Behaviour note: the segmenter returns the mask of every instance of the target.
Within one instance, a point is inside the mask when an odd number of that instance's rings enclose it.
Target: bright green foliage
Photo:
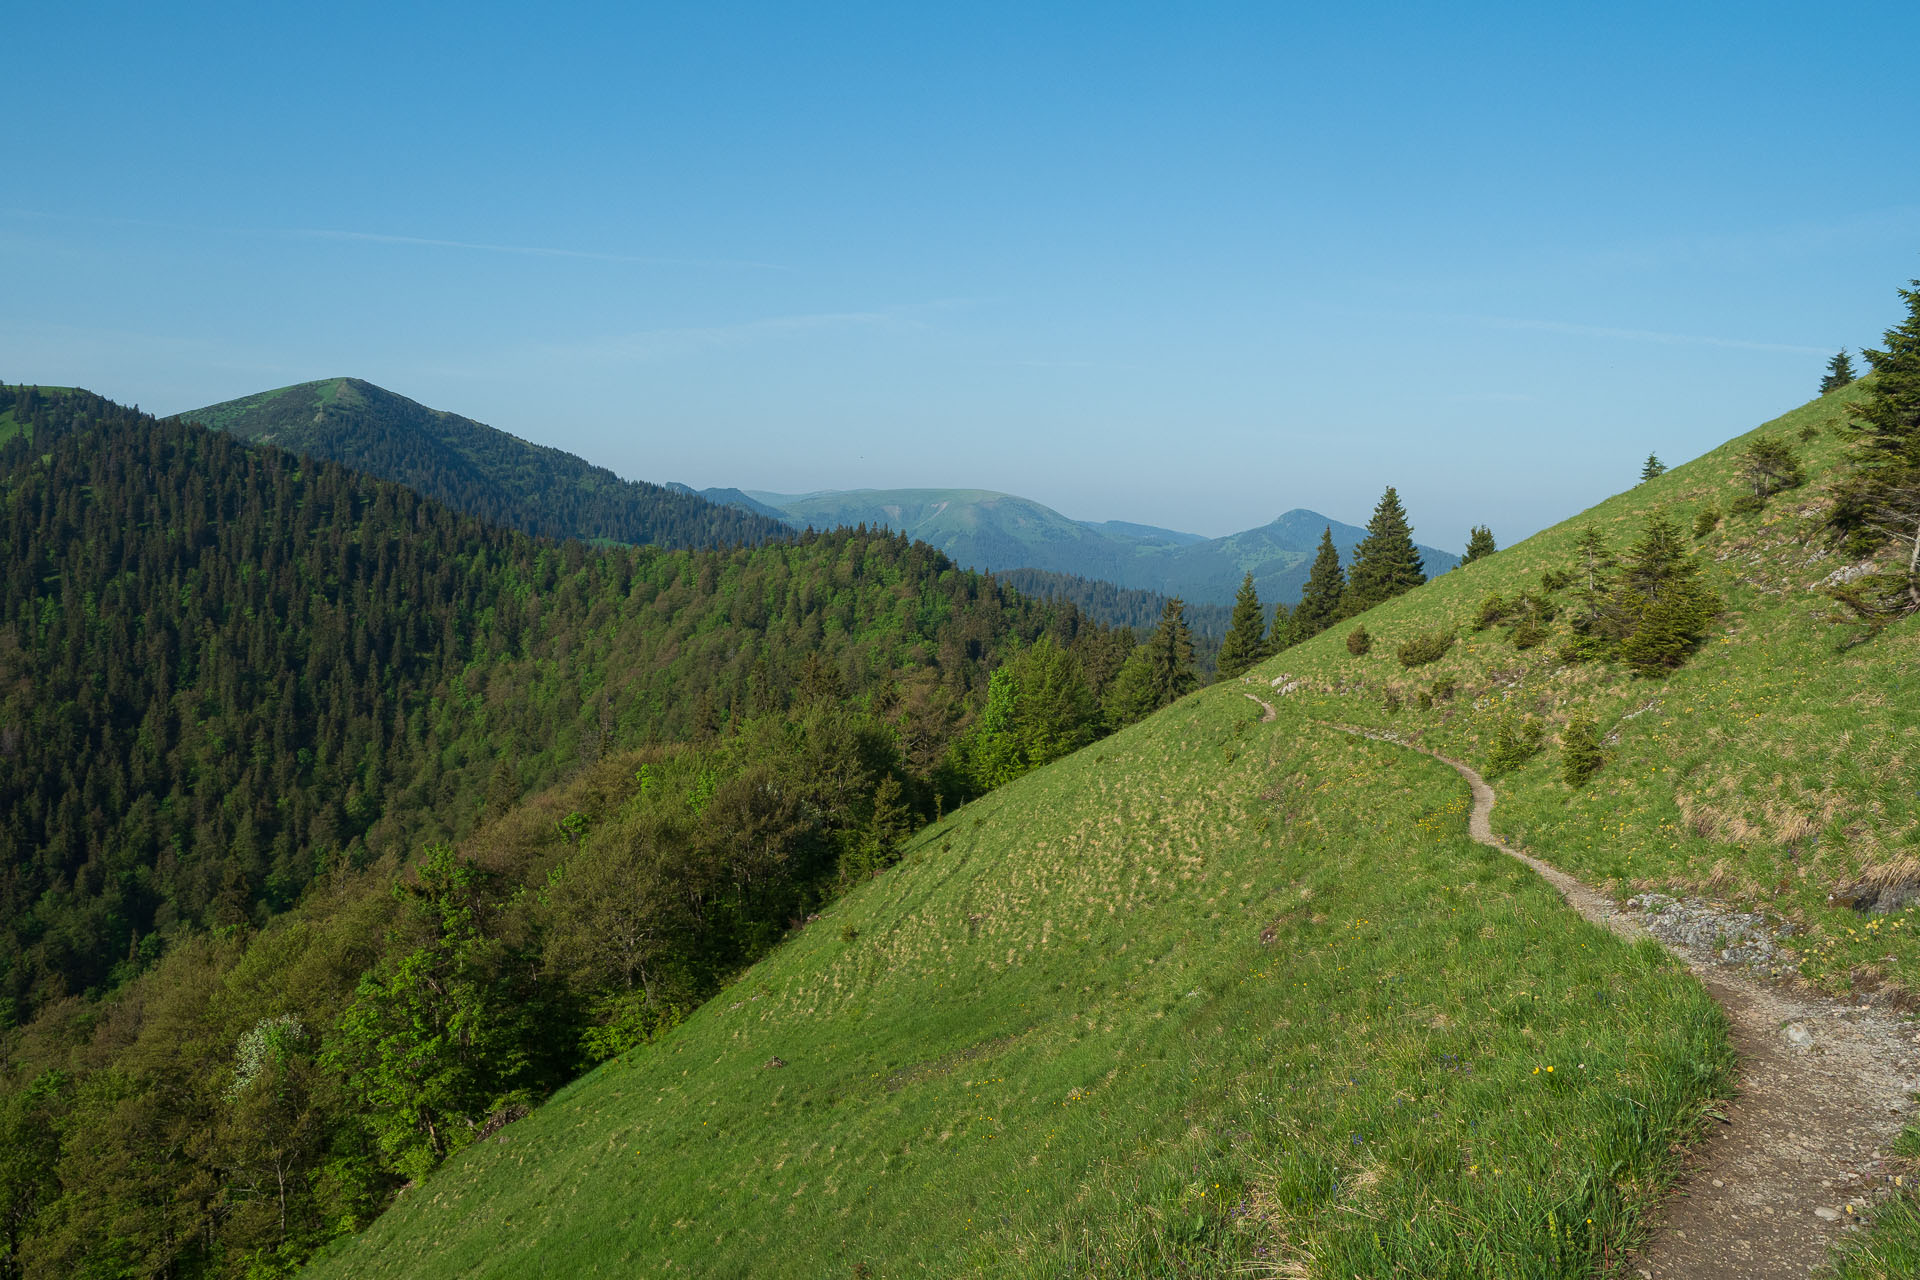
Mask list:
[[[1405,514],[1394,487],[1387,487],[1368,524],[1368,534],[1356,548],[1348,574],[1343,609],[1348,614],[1358,613],[1426,582],[1424,567]]]
[[[1576,712],[1569,720],[1561,735],[1563,780],[1570,786],[1577,788],[1584,786],[1603,765],[1605,757],[1597,725],[1592,716],[1585,712]]]
[[[1640,482],[1644,483],[1665,474],[1668,468],[1654,453],[1650,453],[1643,466],[1640,476]]]
[[[1347,580],[1329,529],[1324,532],[1300,600],[1289,614],[1287,636],[1289,644],[1299,643],[1321,632],[1342,616],[1347,587]]]
[[[972,729],[954,745],[953,759],[956,770],[969,780],[975,794],[983,793],[1080,748],[1097,736],[1099,721],[1098,707],[1075,654],[1045,637],[993,673],[985,710]]]
[[[1853,366],[1847,350],[1843,348],[1827,363],[1827,370],[1821,381],[1819,389],[1823,395],[1851,384],[1858,376]]]
[[[1253,576],[1250,572],[1245,575],[1237,596],[1227,633],[1216,660],[1218,674],[1223,678],[1231,678],[1241,674],[1267,655],[1265,638],[1266,616],[1255,589]]]
[[[532,1099],[543,1082],[530,1023],[537,1014],[513,980],[514,967],[502,944],[482,933],[483,872],[445,845],[429,850],[414,883],[404,886],[411,924],[426,934],[419,946],[363,979],[323,1057],[324,1064],[341,1074],[386,1165],[403,1178],[420,1178],[440,1161],[475,1139],[488,1115]]]
[[[1488,526],[1474,526],[1470,533],[1470,537],[1460,564],[1465,565],[1495,553],[1497,549],[1493,535]]]
[[[1719,525],[1723,517],[1717,506],[1710,504],[1696,512],[1693,527],[1693,534],[1696,540],[1710,535]]]
[[[1913,280],[1913,288],[1899,291],[1909,310],[1905,321],[1885,332],[1885,349],[1864,352],[1874,372],[1868,392],[1852,406],[1855,429],[1848,470],[1837,487],[1831,522],[1856,554],[1866,554],[1892,546],[1898,557],[1891,568],[1856,580],[1835,594],[1858,615],[1878,625],[1920,609],[1920,280]]]
[[[17,1089],[0,1092],[0,1273],[10,1277],[22,1274],[21,1247],[35,1217],[58,1197],[60,1190],[57,1169],[60,1153],[59,1121],[66,1109],[62,1096],[69,1082],[63,1072],[49,1070],[32,1078]]]
[[[727,1276],[1235,1276],[1309,1258],[1328,1275],[1588,1277],[1632,1241],[1672,1159],[1668,1151],[1725,1081],[1730,1059],[1714,1006],[1670,959],[1581,922],[1537,876],[1467,840],[1467,791],[1449,770],[1406,750],[1317,729],[1286,710],[1273,726],[1229,683],[992,794],[914,839],[895,869],[855,890],[680,1026],[457,1158],[314,1272],[316,1280],[602,1271]]]
[[[1364,624],[1357,624],[1346,636],[1346,648],[1350,654],[1357,657],[1364,656],[1371,651],[1372,639]]]

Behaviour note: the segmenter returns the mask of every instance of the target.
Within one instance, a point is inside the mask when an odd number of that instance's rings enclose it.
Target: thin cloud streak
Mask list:
[[[570,344],[536,344],[526,349],[532,356],[556,360],[610,364],[650,362],[811,334],[856,331],[908,331],[928,328],[922,317],[975,305],[972,299],[947,299],[868,310],[793,314],[708,326],[666,327],[606,336]]]
[[[896,312],[864,311],[790,315],[723,325],[644,330],[568,345],[541,344],[533,349],[546,357],[592,363],[643,363],[706,351],[736,348],[759,341],[809,333],[902,327],[912,324]]]
[[[0,215],[31,220],[101,226],[121,226],[216,237],[253,236],[448,249],[525,256],[560,258],[642,266],[681,266],[787,272],[793,267],[747,259],[711,259],[622,254],[544,246],[525,246],[325,228],[242,228],[197,226],[149,219],[64,213],[5,206]]]
[[[632,265],[720,267],[774,271],[791,271],[787,266],[751,260],[723,259],[700,259],[618,254],[542,246],[511,245],[334,229],[299,228],[273,233],[300,238],[461,250],[527,256],[565,258]]]

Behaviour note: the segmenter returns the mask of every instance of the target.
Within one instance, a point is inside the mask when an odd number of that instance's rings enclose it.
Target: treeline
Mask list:
[[[334,462],[379,479],[401,484],[468,515],[537,536],[689,548],[724,548],[786,539],[793,532],[780,521],[665,486],[628,480],[562,450],[534,444],[459,415],[431,409],[360,379],[337,379],[280,389],[185,415],[254,443],[265,443]]]
[[[0,450],[0,680],[0,1018],[18,1019],[49,999],[106,988],[154,958],[170,936],[261,920],[294,903],[317,873],[461,835],[489,804],[497,810],[579,762],[645,742],[712,739],[732,723],[793,707],[822,689],[886,707],[926,810],[937,804],[935,766],[976,712],[992,668],[1044,634],[1067,648],[1117,644],[1068,605],[1033,603],[894,534],[850,529],[752,550],[677,552],[536,542],[336,466],[140,414],[87,395],[0,388],[0,408],[33,427]],[[1120,658],[1085,664],[1096,690]]]
[[[1147,589],[1122,587],[1107,581],[1037,569],[1024,568],[995,572],[995,578],[1026,596],[1070,602],[1086,616],[1107,625],[1129,627],[1143,637],[1156,627],[1170,597]],[[1229,626],[1231,606],[1183,603],[1187,622],[1195,642],[1197,659],[1207,668]]]
[[[1329,529],[1324,531],[1299,602],[1290,611],[1283,603],[1275,605],[1270,621],[1248,573],[1241,585],[1217,659],[1218,673],[1223,679],[1239,675],[1264,658],[1302,642],[1428,580],[1404,508],[1394,488],[1389,486],[1375,507],[1365,536],[1355,549],[1351,566],[1343,566]],[[1491,553],[1492,535],[1478,528],[1468,548],[1468,558]],[[1364,630],[1354,637],[1355,652],[1365,652]]]

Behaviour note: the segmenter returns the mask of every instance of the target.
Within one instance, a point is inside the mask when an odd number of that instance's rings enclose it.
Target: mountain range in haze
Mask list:
[[[271,390],[177,415],[256,443],[270,444],[334,461],[379,478],[407,485],[467,513],[536,535],[594,541],[698,547],[761,543],[799,529],[864,525],[892,529],[937,547],[965,568],[1001,571],[1032,569],[1180,598],[1195,606],[1229,604],[1248,571],[1267,602],[1297,600],[1322,532],[1328,530],[1346,560],[1366,531],[1303,508],[1288,511],[1267,525],[1218,538],[1124,521],[1077,521],[1031,499],[994,491],[966,489],[853,490],[794,494],[631,481],[559,449],[537,445],[464,416],[433,409],[357,378],[332,378]],[[1453,568],[1459,557],[1424,545],[1420,548],[1429,575]]]
[[[942,549],[963,566],[979,570],[1038,569],[1186,599],[1191,604],[1230,604],[1246,573],[1251,572],[1263,601],[1293,603],[1299,596],[1323,531],[1329,531],[1345,562],[1367,531],[1304,508],[1291,509],[1266,525],[1218,538],[1123,521],[1077,521],[1030,499],[995,491],[960,489],[908,489],[829,491],[797,495],[732,489],[706,489],[702,496],[763,514],[772,513],[797,528],[866,524],[895,529]],[[1458,556],[1429,546],[1419,548],[1430,576],[1457,566]]]

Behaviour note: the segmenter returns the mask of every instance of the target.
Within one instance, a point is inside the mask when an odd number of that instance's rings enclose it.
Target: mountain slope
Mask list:
[[[1661,1148],[1727,1083],[1725,1041],[1703,992],[1654,953],[1585,929],[1534,877],[1460,849],[1465,789],[1413,752],[1330,734],[1327,722],[1372,726],[1472,762],[1499,779],[1501,836],[1622,896],[1652,888],[1780,914],[1798,926],[1785,954],[1804,980],[1837,991],[1916,990],[1920,804],[1912,785],[1912,740],[1920,721],[1920,620],[1868,635],[1837,622],[1821,587],[1855,572],[1824,540],[1824,502],[1842,462],[1844,411],[1861,386],[1832,394],[1537,536],[1363,614],[1373,645],[1356,656],[1340,627],[961,811],[916,842],[903,865],[849,898],[659,1045],[597,1075],[450,1168],[319,1273],[442,1276],[535,1256],[556,1275],[599,1265],[783,1273],[1226,1274],[1257,1266],[1306,1275],[1583,1275],[1618,1261],[1665,1170]],[[1723,609],[1684,666],[1649,677],[1568,648],[1576,545],[1591,525],[1619,552],[1662,514],[1688,530]],[[1737,513],[1742,453],[1759,436],[1787,442],[1807,471],[1807,484]],[[1584,787],[1566,782],[1558,738],[1575,712],[1597,720],[1603,767]],[[1543,641],[1513,622],[1474,625],[1523,593],[1555,602]],[[1451,638],[1438,660],[1402,664],[1400,647],[1429,634]],[[1920,1212],[1909,1199],[1885,1210],[1883,1233],[1913,1232]],[[1271,727],[1241,689],[1277,704]]]
[[[1547,732],[1540,752],[1503,773],[1496,823],[1517,840],[1549,848],[1570,873],[1615,887],[1655,886],[1750,901],[1799,921],[1820,942],[1802,955],[1802,974],[1845,986],[1891,982],[1920,991],[1920,950],[1847,937],[1857,914],[1828,905],[1829,893],[1864,879],[1899,884],[1920,837],[1920,797],[1910,784],[1909,744],[1920,722],[1920,685],[1908,675],[1920,653],[1920,628],[1912,618],[1872,637],[1845,623],[1822,587],[1860,570],[1837,552],[1823,525],[1847,446],[1846,407],[1868,389],[1860,382],[1813,402],[1544,532],[1363,615],[1374,646],[1358,657],[1333,633],[1281,654],[1268,668],[1302,683],[1288,699],[1314,715],[1392,729],[1486,768],[1506,722],[1529,716]],[[1547,575],[1575,569],[1580,538],[1592,527],[1619,555],[1659,513],[1684,529],[1724,607],[1705,644],[1681,668],[1660,678],[1637,677],[1608,664],[1565,660],[1578,582],[1548,590]],[[1777,494],[1759,511],[1736,513],[1742,454],[1763,437],[1788,444],[1806,471],[1806,484]],[[1561,779],[1557,737],[1575,712],[1594,717],[1607,761],[1590,783],[1576,790]],[[1475,628],[1489,596],[1510,600],[1526,592],[1555,602],[1559,615],[1529,648],[1517,648],[1511,623]],[[1409,670],[1394,659],[1399,643],[1435,630],[1458,638],[1443,658]]]
[[[627,480],[561,450],[533,444],[460,415],[434,410],[359,379],[337,378],[295,385],[194,410],[177,416],[246,439],[329,460],[384,480],[402,484],[465,513],[537,536],[685,547],[751,545],[786,536],[787,530],[771,519],[664,486]]]
[[[313,1270],[317,1276],[640,1273],[811,1275],[1231,1274],[1311,1259],[1326,1274],[1481,1275],[1497,1261],[1523,1274],[1582,1276],[1629,1233],[1675,1137],[1717,1080],[1716,1016],[1707,1001],[1660,955],[1627,949],[1570,914],[1542,882],[1467,840],[1461,787],[1447,770],[1386,746],[1259,721],[1260,711],[1232,687],[1217,687],[966,808],[914,841],[902,864],[845,899],[660,1042],[600,1071],[458,1159]]]
[[[1840,619],[1823,589],[1863,569],[1835,553],[1824,526],[1859,385],[1819,399],[1554,528],[1363,614],[1372,647],[1354,654],[1342,626],[958,813],[916,843],[903,865],[853,896],[657,1047],[594,1077],[491,1147],[471,1153],[320,1274],[453,1275],[485,1258],[540,1255],[560,1274],[602,1259],[713,1270],[1145,1274],[1157,1268],[1223,1275],[1259,1263],[1309,1274],[1584,1275],[1619,1258],[1666,1168],[1651,1147],[1681,1137],[1701,1101],[1727,1088],[1725,1043],[1702,992],[1655,955],[1584,931],[1532,876],[1450,860],[1467,797],[1432,764],[1398,748],[1329,737],[1328,723],[1367,726],[1466,760],[1498,779],[1500,836],[1622,898],[1652,890],[1793,925],[1780,939],[1788,976],[1875,1003],[1920,990],[1920,802],[1911,771],[1920,709],[1920,619],[1870,633]],[[1662,518],[1677,524],[1722,606],[1680,666],[1646,675],[1575,645],[1578,548],[1590,527],[1619,555]],[[1754,505],[1742,459],[1759,439],[1788,446],[1806,482]],[[1858,1249],[1909,1257],[1920,1244],[1920,1205],[1900,1191]],[[1563,738],[1574,715],[1593,718],[1603,763],[1584,786],[1568,782]],[[1607,1116],[1645,1108],[1652,1127],[1617,1129]],[[1473,1099],[1455,1092],[1454,1071],[1490,1087]],[[1615,1056],[1634,1034],[1640,1072]],[[1270,726],[1247,696],[1276,704]]]
[[[1245,573],[1251,572],[1264,602],[1293,604],[1298,598],[1323,530],[1331,529],[1336,546],[1348,560],[1366,531],[1299,508],[1262,527],[1215,539],[1119,521],[1076,522],[1034,501],[988,490],[862,490],[799,495],[756,492],[747,496],[758,505],[779,511],[796,526],[875,525],[896,529],[941,548],[963,565],[984,570],[1037,569],[1182,598],[1190,604],[1231,605]],[[1428,575],[1438,575],[1459,563],[1456,555],[1422,546]]]
[[[970,716],[996,662],[1045,633],[1067,646],[1097,636],[1071,607],[1025,600],[894,534],[842,532],[724,553],[549,545],[450,511],[410,490],[176,421],[162,422],[79,391],[57,396],[0,386],[0,410],[37,426],[0,447],[0,573],[0,809],[0,1024],[53,1000],[115,983],[194,930],[257,923],[294,902],[332,864],[405,856],[423,843],[465,833],[480,815],[606,749],[699,736],[798,703],[823,685],[863,701],[891,689],[901,739],[916,743],[923,776]]]

